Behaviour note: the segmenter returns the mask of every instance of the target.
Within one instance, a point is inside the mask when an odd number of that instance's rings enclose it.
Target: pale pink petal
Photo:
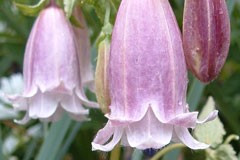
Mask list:
[[[27,110],[28,109],[27,98],[25,98],[21,96],[8,96],[8,99],[12,102],[12,106],[17,110]]]
[[[172,136],[173,126],[170,124],[164,124],[158,121],[158,120],[153,113],[151,109],[150,108],[142,120],[129,124],[126,133],[128,140],[128,142],[131,147],[135,147],[139,149],[143,149],[152,148],[159,149],[170,143]]]
[[[89,101],[83,91],[79,89],[76,89],[76,94],[80,100],[83,104],[89,107],[95,108],[99,108],[99,106],[96,102],[90,101]]]
[[[201,120],[197,120],[196,123],[198,124],[202,124],[207,122],[210,121],[214,120],[218,115],[218,111],[216,110],[212,111],[205,119]]]
[[[171,123],[171,124],[179,126],[188,128],[192,128],[196,126],[197,116],[198,116],[198,112],[190,112],[186,113],[183,113],[178,115],[167,123]]]
[[[61,106],[67,111],[71,113],[78,114],[88,114],[88,110],[84,108],[83,107],[81,102],[79,98],[74,94],[72,95],[64,95],[61,100]]]
[[[127,137],[126,132],[123,132],[123,134],[121,140],[121,145],[126,146],[130,146],[128,142],[128,141]]]
[[[177,115],[183,112],[183,108],[185,101],[187,86],[187,72],[182,45],[181,36],[175,17],[168,0],[155,0],[151,1],[147,0],[122,0],[120,6],[115,25],[113,30],[109,63],[109,83],[111,102],[111,112],[110,117],[114,119],[123,119],[131,121],[138,121],[144,116],[148,108],[151,107],[160,121],[168,121],[172,119]]]
[[[177,115],[176,117],[168,122],[169,123],[179,126],[187,128],[195,128],[197,124],[202,124],[207,122],[210,121],[214,120],[217,116],[218,115],[218,111],[216,110],[212,112],[206,117],[206,118],[202,120],[198,120],[197,118],[198,114],[198,112],[190,112]]]
[[[24,117],[22,118],[24,119],[18,120],[15,119],[14,122],[18,124],[25,124],[30,121],[31,118],[29,116],[27,112]]]
[[[60,98],[59,95],[50,93],[40,93],[40,90],[36,95],[29,100],[29,116],[32,118],[47,118],[53,115],[56,111],[58,105],[59,99]]]
[[[177,136],[177,137],[181,142],[187,146],[192,149],[205,149],[209,147],[210,146],[204,143],[198,142],[200,141],[195,140],[189,132],[187,128],[176,126],[174,126],[174,131]]]
[[[69,22],[66,19],[63,10],[55,6],[52,6],[47,8],[40,13],[39,17],[34,26],[33,32],[34,38],[28,41],[31,49],[27,49],[25,55],[24,72],[24,77],[31,76],[31,79],[28,79],[28,83],[32,84],[36,84],[40,89],[43,92],[47,91],[59,86],[62,81],[69,91],[80,85],[80,71],[78,67],[78,63],[77,50],[75,45],[75,41],[73,32]]]
[[[123,128],[121,127],[113,127],[109,121],[104,128],[100,130],[99,131],[96,136],[92,143],[92,148],[93,152],[95,150],[107,151],[111,151],[120,140],[122,136],[123,132]],[[110,143],[109,141],[110,139]]]
[[[63,113],[64,110],[62,110],[64,109],[59,106],[61,105],[58,105],[57,109],[53,115],[47,118],[41,118],[41,121],[48,122],[54,122],[58,121],[61,117]]]
[[[79,63],[80,65],[81,80],[83,87],[87,87],[92,91],[94,91],[95,90],[93,68],[91,62],[90,40],[89,37],[88,32],[88,28],[83,14],[80,7],[75,7],[73,14],[77,19],[81,25],[81,29],[80,27],[73,27],[77,42],[78,52]]]
[[[91,119],[89,118],[88,117],[88,112],[87,114],[81,113],[80,114],[68,113],[70,117],[71,116],[74,120],[79,121],[88,121]]]

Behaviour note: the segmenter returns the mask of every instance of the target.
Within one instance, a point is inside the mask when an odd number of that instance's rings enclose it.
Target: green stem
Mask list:
[[[3,152],[2,153],[3,149],[3,142],[2,139],[3,141],[2,132],[2,127],[0,123],[0,159],[4,159]]]
[[[117,11],[117,8],[114,2],[112,1],[114,0],[110,0],[111,5],[112,5],[115,12]]]
[[[120,156],[121,148],[119,144],[117,144],[114,149],[113,149],[111,153],[110,160],[119,160],[120,158]]]
[[[239,136],[237,135],[231,134],[233,135],[228,136],[226,140],[225,139],[224,144],[228,144],[232,141],[235,140],[239,140]]]
[[[43,122],[43,132],[44,138],[46,138],[48,133],[48,122]]]
[[[106,0],[106,10],[105,14],[104,25],[107,25],[109,23],[110,19],[111,8],[110,5],[109,0]]]
[[[168,146],[164,148],[156,154],[155,153],[154,157],[153,157],[149,160],[158,160],[159,159],[167,153],[175,149],[180,148],[184,148],[185,146],[185,145],[178,143],[177,144],[173,144],[169,145]]]
[[[141,150],[135,149],[132,155],[131,160],[142,160],[143,154],[143,152]]]

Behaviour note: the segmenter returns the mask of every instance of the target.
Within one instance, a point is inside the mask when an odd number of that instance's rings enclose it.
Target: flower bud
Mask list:
[[[78,22],[80,23],[81,27],[77,27],[73,26],[75,36],[76,36],[77,43],[77,47],[79,62],[80,65],[81,79],[83,87],[87,87],[92,91],[96,90],[95,89],[94,82],[94,75],[92,66],[91,61],[90,42],[89,38],[87,25],[80,7],[78,6],[76,6],[74,11],[73,14]]]
[[[230,22],[229,18],[226,4],[225,0],[186,0],[185,2],[183,24],[183,42],[186,60],[188,67],[198,79],[205,83],[209,82],[213,80],[217,77],[221,70],[224,64],[228,54],[230,42]]]
[[[108,38],[106,38],[101,42],[100,43],[98,49],[98,53],[97,64],[96,68],[95,79],[96,93],[97,99],[101,109],[104,113],[108,113],[109,111],[110,99],[108,84],[107,73],[109,62],[110,43]]]
[[[77,120],[81,120],[86,119],[86,115],[88,114],[88,110],[82,107],[83,103],[89,106],[97,106],[96,103],[90,102],[87,100],[82,88],[81,83],[79,65],[79,61],[77,53],[75,38],[70,24],[65,17],[64,13],[61,9],[57,7],[53,0],[50,5],[40,13],[33,27],[28,40],[25,52],[24,63],[24,88],[22,96],[11,97],[14,107],[20,110],[26,111],[25,118],[19,123],[26,123],[30,118],[55,121],[59,119],[63,111],[66,110],[71,116]]]
[[[150,148],[157,149],[161,148],[170,143],[171,140],[184,143],[189,147],[193,149],[202,149],[209,146],[199,142],[192,137],[187,128],[193,128],[199,123],[203,123],[216,117],[217,111],[212,112],[205,120],[201,121],[197,120],[198,112],[189,112],[186,101],[187,79],[187,72],[182,45],[181,35],[174,15],[168,0],[122,0],[117,16],[113,32],[109,60],[108,74],[109,88],[111,103],[109,107],[110,111],[106,116],[108,118],[108,122],[104,128],[99,131],[92,143],[93,150],[111,151],[120,140],[123,146],[129,146],[144,150]]]

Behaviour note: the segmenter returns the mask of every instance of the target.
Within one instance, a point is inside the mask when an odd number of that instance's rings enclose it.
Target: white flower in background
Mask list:
[[[8,94],[15,95],[21,93],[23,88],[23,78],[21,74],[14,74],[9,77],[6,77],[0,78],[0,120],[11,119],[15,118],[18,116],[18,112],[15,110],[9,107],[6,106],[11,104],[9,100],[7,99],[5,95]]]

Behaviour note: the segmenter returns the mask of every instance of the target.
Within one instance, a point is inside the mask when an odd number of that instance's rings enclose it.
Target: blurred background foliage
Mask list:
[[[106,119],[100,111],[92,110],[90,114],[91,121],[82,123],[72,121],[66,115],[61,121],[52,124],[48,123],[44,123],[37,120],[32,120],[29,124],[22,126],[14,123],[13,118],[22,118],[22,113],[12,110],[9,103],[1,97],[0,106],[0,160],[10,159],[15,160],[28,160],[32,159],[43,160],[58,160],[62,159],[71,160],[93,160],[98,159],[102,160],[107,159],[118,160],[113,158],[118,150],[116,150],[111,154],[100,152],[91,152],[91,142],[98,129],[102,128],[106,122]],[[190,75],[189,90],[188,101],[192,110],[201,110],[207,99],[210,95],[214,98],[217,108],[220,112],[219,116],[224,125],[227,135],[234,134],[240,135],[240,0],[227,0],[231,22],[232,33],[231,36],[231,43],[229,55],[225,65],[218,79],[208,85],[204,85],[197,81]],[[1,77],[0,90],[12,93],[16,93],[18,89],[22,87],[21,74],[12,75],[16,73],[22,73],[22,65],[25,45],[33,23],[36,17],[24,15],[14,4],[13,0],[0,0],[0,75]],[[92,47],[92,61],[94,65],[96,64],[97,48],[97,44],[104,22],[105,9],[106,4],[105,0],[69,0],[70,3],[73,2],[77,5],[81,5],[88,24]],[[132,159],[136,160],[145,159],[149,159],[149,155],[158,151],[151,150],[143,152],[129,148],[121,148],[121,152],[120,159]],[[182,17],[184,0],[170,0],[180,26],[182,25]],[[165,156],[165,160],[172,159],[176,155],[182,159],[189,160],[187,157],[196,157],[200,153],[192,151],[190,152],[185,151],[180,154],[180,150],[170,153]],[[120,0],[109,0],[111,4],[111,14],[110,23],[113,25]],[[18,3],[36,5],[40,0],[15,0]],[[232,144],[237,155],[240,151],[240,141],[233,141]],[[89,98],[95,100],[94,94],[87,90],[87,94]],[[66,1],[59,0],[63,8]],[[2,78],[11,76],[10,79]],[[201,160],[206,159],[201,157]]]

